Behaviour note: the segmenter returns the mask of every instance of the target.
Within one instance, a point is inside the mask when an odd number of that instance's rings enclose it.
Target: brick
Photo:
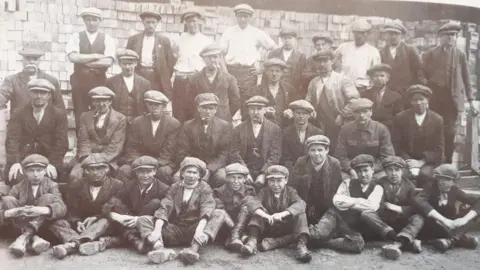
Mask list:
[[[27,19],[27,12],[23,11],[16,11],[14,14],[15,21],[16,20],[26,21]]]

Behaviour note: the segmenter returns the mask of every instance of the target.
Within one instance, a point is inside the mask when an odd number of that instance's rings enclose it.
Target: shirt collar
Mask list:
[[[48,104],[47,102],[45,105],[40,108],[35,107],[32,103],[33,112],[34,111],[38,111],[36,112],[40,111],[44,111]]]
[[[185,188],[184,189],[188,190],[192,190],[196,187],[198,186],[198,185],[201,180],[199,181],[195,184],[190,186],[188,186],[182,181],[181,185]]]
[[[356,123],[357,127],[357,130],[361,131],[365,131],[370,132],[370,128],[372,124],[372,119],[370,119],[365,127],[361,126]]]
[[[142,190],[139,184],[138,186],[142,194],[144,191],[149,192],[152,188],[154,183],[152,180],[152,182],[146,189]]]
[[[320,171],[324,164],[326,159],[324,159],[321,164],[315,165],[313,162],[311,163],[315,171],[318,172]]]
[[[111,111],[111,108],[109,108],[107,112],[103,114],[98,113],[100,112],[95,112],[94,117],[105,116]]]

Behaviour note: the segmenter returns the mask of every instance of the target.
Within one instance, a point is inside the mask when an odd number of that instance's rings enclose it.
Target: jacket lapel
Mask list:
[[[97,133],[95,129],[94,118],[94,113],[93,111],[89,111],[87,117],[86,116],[87,124],[87,128],[89,131],[90,134],[91,132],[94,136],[94,139],[98,141],[100,140]]]
[[[106,131],[106,136],[107,138],[111,137],[111,136],[116,129],[117,124],[118,126],[119,119],[118,115],[116,111],[112,109],[110,109],[110,117]]]
[[[270,131],[270,125],[269,120],[265,119],[264,118],[264,122],[261,128],[260,132],[263,132],[262,139],[262,158],[265,160],[268,154],[269,146],[269,141],[271,136]]]
[[[207,77],[205,73],[205,67],[200,73],[200,74],[198,82],[200,84],[200,88],[198,89],[203,89],[208,92],[213,90],[211,89],[210,88],[210,82],[209,82]],[[218,72],[216,76],[218,77]],[[195,94],[199,94],[201,93],[197,93]],[[202,93],[204,92],[203,90]]]
[[[181,184],[180,186],[179,184],[177,192],[175,194],[174,201],[174,205],[175,211],[177,214],[180,213],[182,203],[183,199],[184,188]]]
[[[95,200],[96,201],[102,202],[109,194],[112,188],[112,182],[110,178],[108,176],[105,180],[105,181],[100,189],[98,194]]]
[[[32,106],[26,106],[24,112],[24,118],[26,129],[27,129],[32,133],[37,133],[38,125],[36,120],[33,115],[33,110]]]
[[[211,122],[212,128],[211,126],[212,138],[212,145],[215,150],[218,142],[221,135],[221,132],[218,119],[215,117],[214,116],[212,123]]]

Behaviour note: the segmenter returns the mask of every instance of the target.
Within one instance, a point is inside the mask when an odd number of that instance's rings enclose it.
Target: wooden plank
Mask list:
[[[17,0],[7,0],[5,1],[7,6],[7,11],[14,12],[12,11],[16,11],[17,5]]]

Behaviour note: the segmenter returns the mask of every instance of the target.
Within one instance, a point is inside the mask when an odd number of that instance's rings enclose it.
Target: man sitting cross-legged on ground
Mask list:
[[[452,164],[443,164],[434,169],[434,182],[430,189],[425,190],[416,196],[415,202],[422,214],[426,218],[425,227],[425,238],[434,239],[433,243],[436,248],[443,252],[454,247],[461,247],[471,249],[476,249],[478,242],[477,237],[466,234],[479,224],[480,200],[471,195],[464,192],[455,184],[459,177],[459,172]],[[468,212],[464,215],[458,211],[457,206],[458,202],[469,205]]]
[[[312,257],[311,253],[307,248],[307,244],[309,236],[309,232],[305,208],[306,204],[298,195],[295,189],[286,185],[288,181],[289,173],[286,167],[279,165],[274,165],[267,168],[266,172],[267,186],[262,189],[256,196],[247,202],[249,212],[252,216],[247,228],[248,230],[248,239],[242,250],[243,255],[253,255],[257,253],[258,238],[262,237],[261,247],[265,251],[286,246],[297,240],[297,251],[296,258],[302,262],[309,262]]]
[[[122,189],[108,203],[103,206],[103,211],[104,215],[114,221],[118,222],[121,226],[122,237],[134,247],[138,252],[143,253],[148,251],[148,247],[145,245],[145,241],[140,236],[137,226],[139,217],[146,215],[152,216],[156,210],[160,207],[161,200],[166,194],[169,186],[165,184],[155,177],[159,164],[155,158],[148,156],[143,156],[136,159],[132,164],[132,169],[135,176],[135,180],[125,183]]]
[[[332,200],[338,188],[342,182],[340,163],[337,159],[328,155],[330,144],[328,137],[321,135],[315,135],[308,138],[305,143],[307,151],[307,155],[299,158],[295,164],[289,185],[293,187],[297,190],[300,197],[306,202],[307,218],[309,224],[310,238],[310,245],[317,247],[327,247],[345,252],[360,253],[363,249],[364,245],[364,241],[360,233],[351,230],[339,214],[338,210],[334,208]]]
[[[27,249],[36,255],[48,250],[50,243],[39,237],[37,233],[42,226],[49,226],[51,220],[61,218],[65,215],[67,210],[59,191],[57,183],[45,176],[47,167],[50,163],[46,157],[37,154],[33,154],[26,157],[21,163],[26,177],[9,191],[8,195],[1,198],[0,225],[9,222],[22,233],[9,248],[11,253],[18,257],[23,257]]]
[[[191,245],[183,250],[178,254],[179,259],[185,264],[193,264],[199,261],[199,249],[210,241],[214,240],[225,218],[224,211],[220,210],[215,210],[215,201],[213,197],[213,191],[207,183],[201,180],[205,175],[207,169],[205,162],[193,157],[186,157],[180,165],[180,175],[181,181],[175,183],[171,186],[166,195],[162,200],[159,207],[153,216],[143,216],[139,218],[137,222],[140,233],[142,239],[146,239],[147,244],[152,245],[154,250],[148,253],[148,257],[151,262],[159,264],[174,259],[178,256],[173,249],[165,248],[174,246]]]
[[[58,220],[51,226],[51,232],[65,244],[54,246],[53,253],[56,258],[61,259],[78,251],[84,255],[92,255],[104,250],[109,247],[117,246],[121,241],[117,238],[108,236],[114,234],[113,223],[108,220],[102,213],[102,208],[112,197],[116,195],[123,185],[122,181],[106,176],[109,170],[108,159],[106,156],[100,153],[93,153],[83,160],[82,165],[84,178],[70,184],[67,194],[67,201],[68,211],[67,220]]]
[[[386,258],[397,260],[401,254],[401,249],[406,249],[416,253],[421,253],[421,241],[416,238],[423,226],[424,220],[422,216],[414,212],[415,187],[411,181],[403,177],[404,168],[406,167],[406,162],[402,158],[395,156],[389,156],[382,163],[387,175],[376,182],[383,187],[384,192],[383,199],[383,204],[378,212],[365,213],[363,216],[365,223],[376,232],[384,235],[391,231],[401,231],[397,235],[397,241],[392,244],[382,246],[383,254]]]
[[[234,163],[225,167],[226,179],[227,183],[220,187],[214,190],[214,195],[217,209],[224,209],[228,215],[227,219],[234,219],[231,223],[235,222],[233,228],[231,229],[230,236],[227,240],[226,243],[227,248],[235,251],[240,252],[243,246],[243,242],[241,239],[241,235],[246,225],[250,218],[248,212],[247,206],[245,204],[247,200],[256,194],[254,187],[251,186],[245,183],[247,180],[249,173],[248,168],[238,163]],[[220,234],[224,233],[222,230]]]

